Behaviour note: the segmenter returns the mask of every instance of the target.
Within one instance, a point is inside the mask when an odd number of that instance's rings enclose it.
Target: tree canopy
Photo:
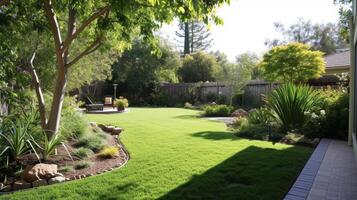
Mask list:
[[[284,39],[274,39],[266,41],[266,45],[271,46],[269,47],[286,44],[290,42],[298,42],[310,45],[312,50],[319,50],[327,54],[333,53],[339,48],[344,48],[348,47],[348,43],[341,34],[342,26],[331,23],[324,24],[316,23],[314,24],[310,21],[300,19],[295,23],[289,27],[285,27],[282,23],[275,23],[274,25],[277,31],[281,33]]]
[[[185,82],[196,82],[215,81],[218,74],[220,70],[220,67],[216,60],[216,58],[212,55],[200,51],[189,55],[187,55],[183,58],[182,65],[178,72],[180,79],[180,81]]]
[[[27,1],[13,0],[0,4],[1,29],[6,31],[7,35],[1,36],[2,42],[6,46],[0,51],[9,52],[5,48],[17,47],[16,55],[10,55],[13,69],[19,63],[27,68],[32,77],[32,85],[36,92],[39,106],[42,127],[50,137],[57,133],[59,125],[63,101],[68,82],[69,72],[73,72],[74,68],[78,67],[84,58],[98,51],[104,52],[109,49],[122,51],[129,46],[134,38],[139,35],[147,42],[154,45],[155,41],[153,33],[160,28],[163,23],[169,23],[176,17],[181,21],[197,19],[207,22],[221,23],[221,19],[216,16],[216,8],[229,0],[195,1],[191,0],[185,1],[123,1],[99,0],[77,1],[73,0],[63,1],[57,1],[45,0],[41,1],[31,0]],[[53,90],[53,99],[51,103],[48,116],[45,111],[47,106],[44,101],[42,85],[46,85],[40,78],[40,72],[55,69]],[[46,61],[42,69],[35,65],[38,59],[46,59],[39,62]],[[36,55],[41,51],[47,52],[44,57]],[[27,40],[19,40],[20,37]]]
[[[208,49],[212,44],[213,39],[211,38],[211,34],[207,28],[206,24],[197,20],[190,20],[192,21],[184,22],[180,22],[179,25],[179,31],[176,31],[176,35],[178,38],[179,47],[183,49],[183,51],[182,51],[184,55],[192,53],[199,51],[203,51]]]
[[[294,82],[303,82],[313,78],[318,78],[324,73],[325,69],[325,63],[323,57],[323,53],[319,51],[315,51],[311,50],[309,46],[305,44],[299,43],[290,43],[288,44],[274,47],[266,53],[264,54],[263,59],[258,65],[263,69],[265,79],[269,81]]]
[[[178,82],[177,71],[181,64],[179,53],[173,50],[165,41],[161,41],[157,46],[159,50],[160,54],[153,54],[153,48],[140,39],[135,39],[131,48],[125,51],[112,66],[112,77],[114,82],[123,84],[127,87],[122,91],[120,91],[134,101],[138,99],[143,98],[146,96],[150,96],[150,90],[152,90],[158,82]]]

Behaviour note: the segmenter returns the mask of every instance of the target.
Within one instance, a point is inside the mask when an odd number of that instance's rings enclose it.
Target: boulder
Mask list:
[[[44,186],[42,185],[47,185],[47,181],[44,179],[39,179],[41,180],[37,180],[33,182],[32,181],[32,186],[35,187]]]
[[[113,126],[106,126],[106,131],[108,132],[112,132],[115,127]]]
[[[96,123],[97,122],[89,122],[90,126],[93,128],[97,128],[98,127]]]
[[[52,184],[59,183],[63,182],[67,180],[65,177],[61,176],[57,176],[57,177],[50,178],[48,181],[48,184]]]
[[[115,127],[112,132],[112,134],[117,135],[118,135],[122,132],[122,128],[118,127]]]
[[[98,127],[102,129],[104,131],[106,131],[106,126],[103,124],[99,124]]]
[[[248,112],[243,109],[238,109],[234,111],[231,115],[233,117],[241,118],[242,117],[247,117],[248,116]]]
[[[29,165],[27,166],[22,174],[22,179],[26,181],[27,182],[31,183],[38,180],[45,179],[49,179],[53,177],[62,176],[64,176],[62,174],[57,172],[58,168],[57,165],[53,164],[45,164],[41,163],[39,164],[33,165]]]
[[[17,190],[26,189],[31,187],[31,184],[24,181],[16,181],[13,185],[13,190]]]

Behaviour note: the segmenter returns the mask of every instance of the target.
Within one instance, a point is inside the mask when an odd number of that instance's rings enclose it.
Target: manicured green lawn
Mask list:
[[[281,199],[312,152],[311,148],[278,144],[268,142],[249,140],[237,138],[227,131],[225,124],[197,118],[197,111],[174,108],[132,108],[130,113],[109,115],[90,115],[86,116],[89,121],[119,125],[126,129],[121,137],[131,155],[131,159],[125,167],[105,174],[84,179],[15,193],[11,195],[0,196],[0,199],[118,199],[238,199]]]

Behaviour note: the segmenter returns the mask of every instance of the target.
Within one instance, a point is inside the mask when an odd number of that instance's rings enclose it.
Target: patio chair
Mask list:
[[[106,96],[104,100],[104,106],[113,107],[114,107],[114,105],[113,98],[110,96]]]
[[[89,97],[86,97],[86,111],[101,110],[103,110],[104,106],[104,104],[94,103],[93,102]]]

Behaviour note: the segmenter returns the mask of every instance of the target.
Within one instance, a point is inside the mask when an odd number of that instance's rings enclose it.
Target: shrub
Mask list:
[[[61,115],[61,124],[60,129],[59,131],[64,139],[74,138],[78,138],[82,135],[89,131],[88,125],[80,113],[76,110],[79,106],[79,105],[76,101],[76,96],[66,96],[64,99],[62,112]],[[48,95],[46,95],[46,102],[50,101],[51,97]]]
[[[114,102],[114,104],[118,109],[119,110],[123,110],[129,106],[128,100],[125,98],[121,97],[120,96],[118,100],[117,98]]]
[[[62,111],[62,113],[61,124],[59,132],[65,139],[74,138],[78,138],[85,134],[85,133],[89,131],[88,125],[80,114],[72,108],[67,108]]]
[[[203,115],[207,117],[223,117],[230,116],[233,110],[233,108],[232,106],[222,105],[209,105],[204,107],[204,111]]]
[[[84,147],[90,149],[95,152],[99,152],[105,146],[105,142],[103,138],[103,137],[100,136],[95,134],[88,134],[84,135],[80,138],[78,140],[75,144],[76,147]]]
[[[184,108],[191,109],[193,108],[192,104],[188,102],[187,102],[184,104]]]
[[[349,110],[349,96],[347,92],[340,92],[336,91],[336,92],[338,96],[332,101],[330,103],[326,108],[326,115],[324,119],[321,124],[321,132],[325,134],[323,135],[330,138],[342,139],[347,140],[348,136],[348,129],[349,113],[348,108]]]
[[[322,131],[323,127],[322,124],[325,119],[326,115],[324,110],[319,111],[321,112],[311,112],[313,113],[307,112],[306,114],[307,118],[306,122],[302,127],[300,130],[300,133],[304,135],[307,138],[320,138],[324,136],[324,134]]]
[[[79,162],[75,164],[74,168],[77,169],[77,170],[86,168],[90,167],[92,163],[91,162],[82,160],[83,161],[79,161]]]
[[[227,97],[224,95],[220,95],[217,101],[218,104],[226,104],[227,102]]]
[[[282,123],[284,130],[299,128],[305,124],[307,118],[305,113],[313,111],[321,101],[320,95],[319,91],[315,90],[308,86],[304,85],[299,85],[297,86],[291,83],[287,83],[274,90],[269,96],[268,94],[267,103],[268,107],[274,111],[275,117]]]
[[[119,152],[117,147],[104,147],[106,148],[102,149],[98,155],[99,157],[104,158],[112,158],[117,156]]]
[[[209,92],[205,95],[207,102],[215,102],[217,98],[216,95],[217,94],[213,92]]]
[[[259,124],[268,126],[269,125],[274,121],[274,117],[271,111],[272,110],[270,110],[266,108],[259,108],[261,109],[256,109],[250,112],[248,116],[249,123],[254,124]]]
[[[85,158],[93,154],[93,151],[92,150],[87,148],[82,147],[78,149],[74,152],[71,154],[74,156],[81,159]]]
[[[241,118],[237,118],[233,121],[232,125],[238,132],[245,128],[246,127],[247,127],[249,122],[247,118],[243,117],[239,117]]]

